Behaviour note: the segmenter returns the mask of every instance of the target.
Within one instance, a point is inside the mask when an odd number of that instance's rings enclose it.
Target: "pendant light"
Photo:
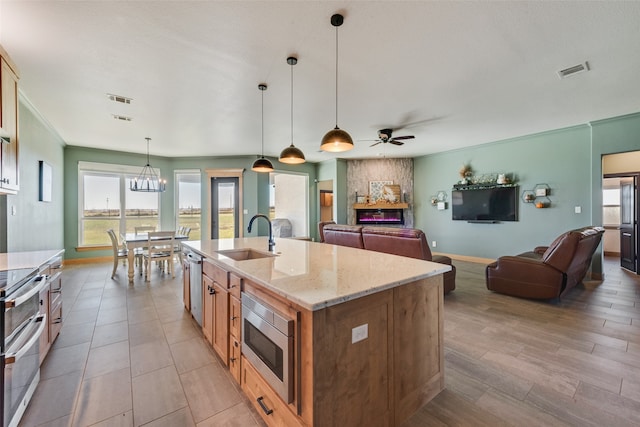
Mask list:
[[[350,135],[345,131],[339,128],[337,123],[338,121],[338,27],[342,25],[344,19],[342,15],[338,14],[334,14],[331,18],[331,23],[336,29],[336,124],[335,128],[326,133],[321,142],[321,150],[331,152],[338,152],[347,151],[353,148],[353,141]]]
[[[253,163],[252,170],[256,172],[270,172],[274,170],[273,166],[269,160],[264,157],[264,92],[267,88],[267,84],[259,84],[257,88],[261,91],[262,97],[262,128],[261,157]]]
[[[166,180],[162,180],[160,177],[150,165],[149,154],[149,143],[152,138],[146,137],[147,145],[147,162],[139,175],[130,182],[130,190],[140,192],[164,192],[166,189]]]
[[[297,58],[293,57],[288,57],[287,62],[291,67],[291,145],[283,150],[280,155],[279,161],[283,163],[290,164],[300,164],[305,162],[305,156],[301,150],[294,146],[293,141],[293,66],[297,64]]]

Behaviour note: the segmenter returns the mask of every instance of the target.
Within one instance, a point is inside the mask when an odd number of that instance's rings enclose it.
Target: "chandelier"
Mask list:
[[[151,138],[146,137],[147,145],[147,162],[138,176],[131,181],[130,182],[130,191],[147,192],[164,192],[166,189],[166,180],[162,180],[150,165],[149,156],[149,143]]]

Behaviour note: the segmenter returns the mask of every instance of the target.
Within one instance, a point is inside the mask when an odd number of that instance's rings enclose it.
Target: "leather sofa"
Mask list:
[[[536,299],[550,299],[559,298],[583,280],[591,264],[592,258],[604,232],[604,227],[591,226],[568,231],[559,236],[548,246],[537,247],[532,251],[513,256],[504,256],[486,267],[486,283],[487,289],[500,293],[518,297]]]
[[[428,245],[425,233],[421,230],[417,229],[349,225],[330,223],[325,223],[319,226],[325,243],[347,246],[361,249],[370,250],[431,261],[452,266],[452,270],[443,274],[445,294],[455,289],[455,282],[456,268],[452,264],[451,258],[439,255],[433,256]]]

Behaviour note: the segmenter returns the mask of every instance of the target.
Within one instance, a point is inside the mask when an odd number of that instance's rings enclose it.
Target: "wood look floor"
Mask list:
[[[572,290],[561,302],[535,302],[492,293],[485,288],[484,265],[454,260],[457,270],[457,289],[445,297],[445,367],[446,389],[402,426],[640,426],[640,278],[619,268],[617,259],[605,260],[605,282],[589,282]],[[111,264],[65,267],[64,288],[65,321],[61,334],[42,367],[40,384],[20,426],[249,426],[264,425],[209,347],[182,307],[181,269],[177,267],[175,280],[155,273],[149,286],[137,275],[133,286],[126,285],[126,269],[120,266],[116,280],[110,280]]]

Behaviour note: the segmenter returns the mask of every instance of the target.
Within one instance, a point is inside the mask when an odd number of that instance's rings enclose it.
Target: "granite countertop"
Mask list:
[[[20,252],[0,253],[0,271],[19,269],[37,268],[44,264],[53,258],[61,255],[65,252],[63,248],[58,250],[45,250]]]
[[[450,266],[427,261],[341,246],[286,238],[276,238],[275,256],[238,261],[217,253],[227,250],[250,249],[261,252],[268,253],[267,237],[192,241],[182,242],[182,245],[224,266],[229,270],[260,284],[286,299],[312,311],[428,277],[444,273],[451,270]]]

